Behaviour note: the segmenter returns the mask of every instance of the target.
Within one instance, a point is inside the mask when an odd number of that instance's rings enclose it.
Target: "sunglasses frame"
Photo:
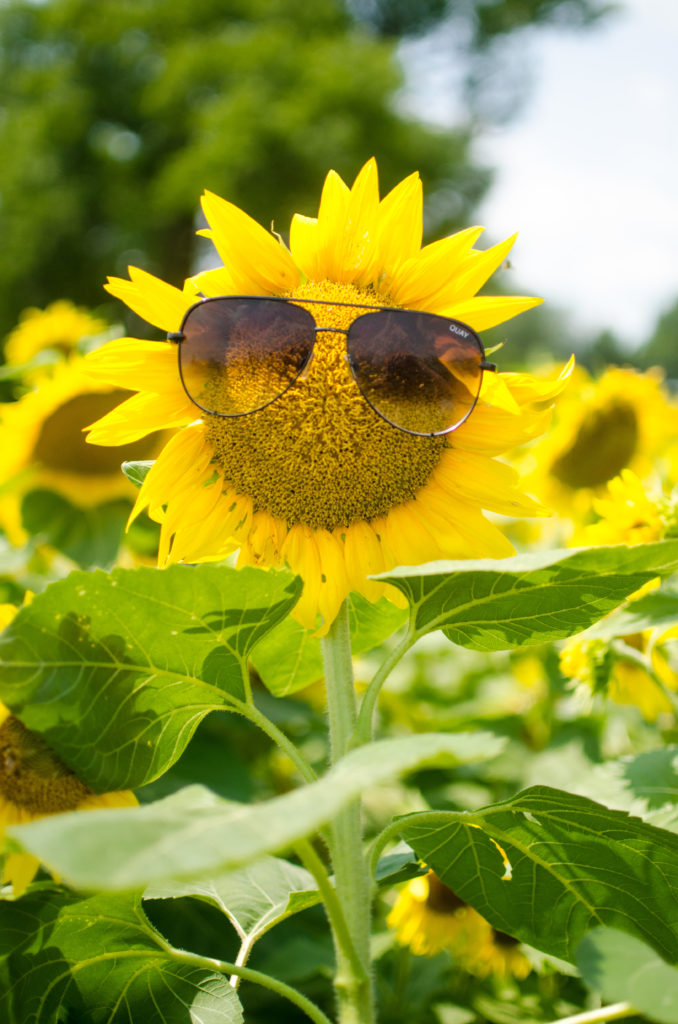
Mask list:
[[[376,311],[432,316],[462,329],[471,335],[481,355],[479,366],[481,372],[478,392],[470,408],[459,422],[441,431],[427,432],[415,431],[401,426],[391,420],[375,406],[364,393],[360,385],[348,347],[345,355],[352,377],[362,396],[373,411],[394,428],[415,436],[434,437],[446,435],[456,430],[469,418],[477,403],[482,383],[482,375],[484,371],[497,372],[497,365],[487,361],[483,343],[474,329],[461,321],[425,311],[405,309],[398,307],[336,301],[276,296],[248,295],[224,295],[220,296],[203,296],[190,306],[184,314],[179,331],[167,333],[167,340],[177,346],[178,366],[182,386],[189,400],[199,409],[209,415],[229,419],[251,415],[265,408],[283,396],[300,378],[308,366],[313,355],[317,334],[321,332],[344,334],[348,337],[350,329],[360,317],[356,318],[348,328],[323,327],[314,323],[314,339],[306,359],[294,377],[281,392],[256,409],[241,413],[223,413],[208,409],[200,404],[189,392],[183,375],[180,346],[186,339],[183,329],[192,312],[206,303],[228,300],[252,300],[273,301],[302,307],[306,304],[328,306],[339,306]]]

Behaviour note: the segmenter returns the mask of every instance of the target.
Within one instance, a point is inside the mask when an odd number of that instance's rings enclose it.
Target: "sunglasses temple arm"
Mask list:
[[[167,335],[167,340],[172,343],[177,344],[181,343],[185,339],[185,335],[181,332],[169,332]]]
[[[484,360],[479,363],[480,368],[487,371],[496,372],[498,368],[497,364]]]

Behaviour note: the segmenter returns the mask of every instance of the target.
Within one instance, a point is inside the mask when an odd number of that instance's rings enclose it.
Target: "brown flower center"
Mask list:
[[[252,498],[254,511],[265,511],[291,525],[302,523],[314,529],[332,529],[385,515],[395,506],[409,500],[426,484],[447,443],[443,437],[428,438],[408,434],[388,424],[366,403],[352,377],[345,358],[346,340],[344,333],[317,333],[311,367],[282,397],[257,412],[242,417],[224,418],[206,415],[207,437],[214,449],[216,462],[224,469],[226,478],[237,491]],[[295,290],[295,297],[339,302],[380,304],[371,292],[347,284],[308,282]],[[307,306],[319,326],[344,329],[365,311],[347,306]]]
[[[451,889],[447,886],[434,873],[430,873],[427,877],[429,888],[429,892],[426,902],[429,909],[437,913],[444,914],[452,914],[457,910],[468,905]]]
[[[0,794],[7,801],[33,815],[41,815],[72,810],[93,793],[49,748],[42,737],[28,729],[15,716],[9,716],[0,727]]]
[[[570,448],[556,459],[551,468],[552,474],[562,483],[574,489],[601,486],[619,474],[630,462],[636,449],[638,440],[638,423],[635,410],[623,398],[617,398],[601,409],[593,410],[586,415]]]
[[[157,435],[153,434],[139,441],[121,446],[101,446],[86,444],[83,428],[104,415],[129,396],[128,392],[118,389],[106,393],[93,392],[76,395],[64,402],[44,419],[33,452],[33,459],[47,469],[86,476],[119,474],[121,463],[126,460],[141,460],[153,457],[157,450]]]

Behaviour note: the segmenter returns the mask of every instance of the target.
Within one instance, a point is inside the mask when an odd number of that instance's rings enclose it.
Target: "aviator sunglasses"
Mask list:
[[[379,416],[398,429],[411,434],[430,437],[447,434],[461,425],[470,415],[478,399],[484,370],[497,370],[495,365],[486,361],[483,346],[477,334],[466,324],[436,314],[353,303],[277,297],[227,296],[201,299],[187,310],[179,331],[168,334],[168,340],[177,344],[180,377],[188,398],[206,414],[222,417],[238,417],[256,413],[281,397],[308,369],[318,332],[340,333],[346,335],[346,359],[353,378],[364,399]],[[348,306],[369,311],[358,316],[346,329],[319,325],[305,306]]]

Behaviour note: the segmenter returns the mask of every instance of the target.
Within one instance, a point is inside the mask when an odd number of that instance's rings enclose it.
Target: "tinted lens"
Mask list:
[[[428,435],[444,433],[457,427],[472,411],[480,390],[483,354],[481,343],[473,331],[464,325],[433,314],[401,310],[386,310],[360,316],[348,330],[347,347],[354,377],[364,397],[378,413],[395,426],[414,433]]]
[[[264,298],[227,298],[206,299],[189,310],[182,327],[183,339],[179,345],[179,367],[185,390],[193,402],[205,411],[227,416],[243,415],[260,409],[278,397],[294,382],[306,363],[314,343],[314,319],[305,309],[285,302]]]

